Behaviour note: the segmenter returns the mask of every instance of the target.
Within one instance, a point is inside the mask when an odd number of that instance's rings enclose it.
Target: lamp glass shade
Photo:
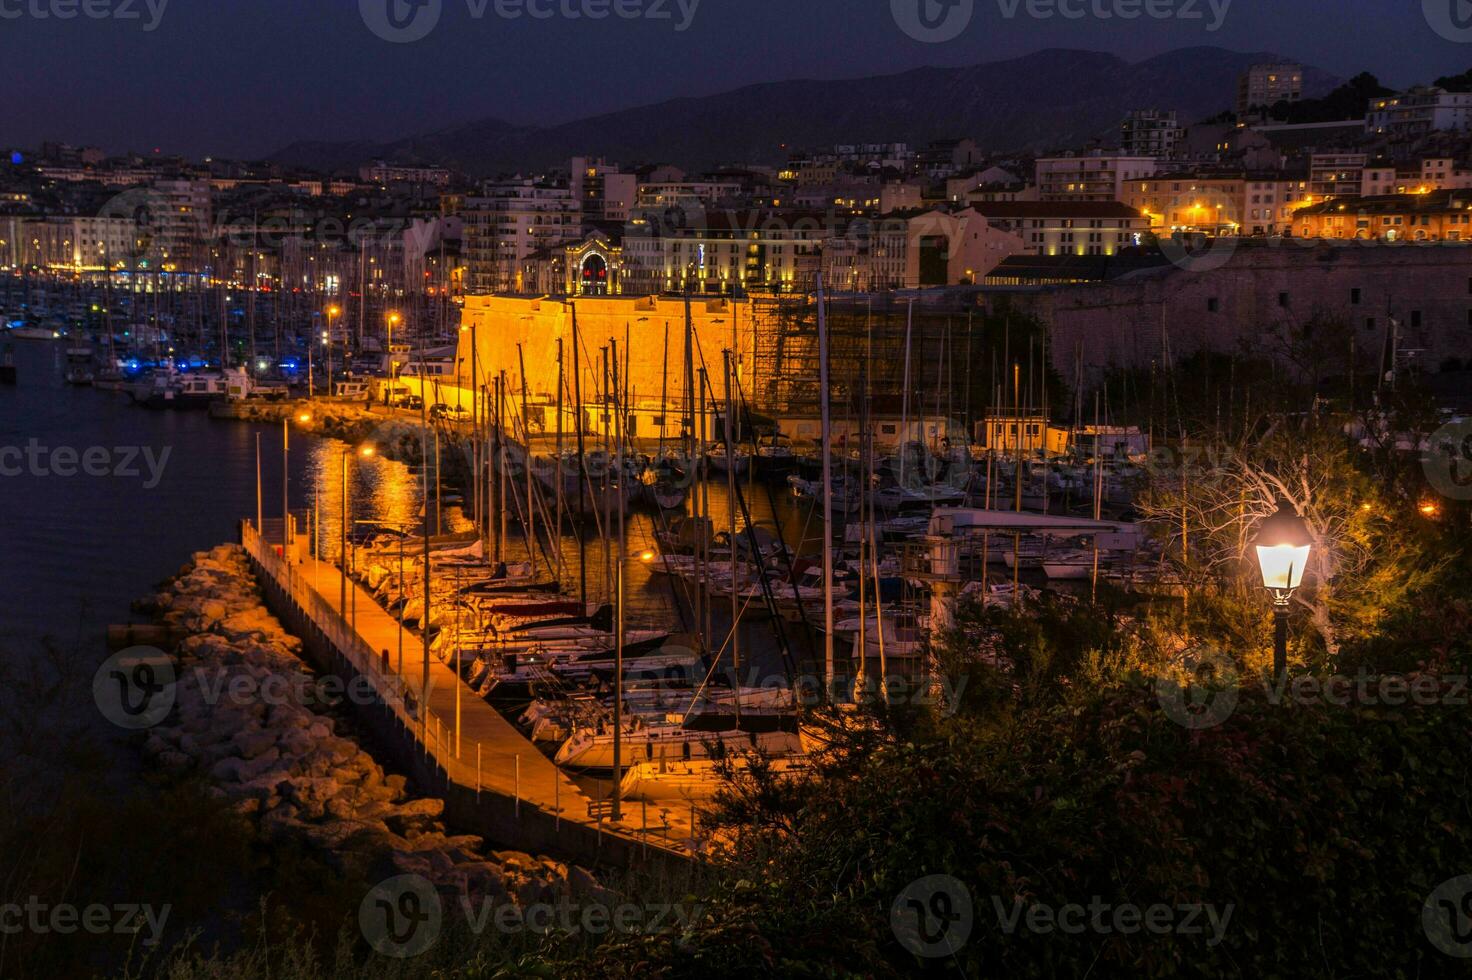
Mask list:
[[[1256,547],[1264,585],[1269,590],[1295,590],[1300,587],[1311,549],[1310,545],[1279,544],[1271,546],[1260,545]]]

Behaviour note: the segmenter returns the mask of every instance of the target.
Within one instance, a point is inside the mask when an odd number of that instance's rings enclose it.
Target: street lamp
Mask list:
[[[289,426],[291,420],[289,416],[283,416],[283,484],[282,488],[283,500],[283,557],[291,541],[289,510]],[[297,416],[297,421],[304,425],[311,422],[312,418],[311,413],[302,413]]]
[[[311,556],[315,560],[320,558],[321,551],[320,530],[320,487],[321,481],[319,476],[313,476],[313,504],[312,511],[309,516],[310,524],[310,538],[309,543]],[[304,426],[309,424],[314,418],[310,413],[302,412],[297,417],[297,422]],[[314,583],[316,572],[314,563]],[[307,346],[310,354],[311,345]]]
[[[327,364],[327,394],[330,398],[333,393],[332,362],[331,357],[331,340],[333,319],[341,314],[341,309],[335,305],[331,305],[326,309],[327,321],[327,329],[323,335],[323,343],[326,348]]]
[[[1301,585],[1314,541],[1307,524],[1290,503],[1282,501],[1277,512],[1261,521],[1253,542],[1258,558],[1264,586],[1273,596],[1275,620],[1274,672],[1279,678],[1286,673],[1286,660],[1289,604],[1295,592]]]
[[[349,510],[348,459],[353,453],[352,448],[343,449],[341,456],[341,489],[342,501],[340,567],[340,597],[339,614],[347,621],[348,615],[347,579],[349,564],[348,541],[348,530],[351,519]],[[365,458],[372,457],[377,450],[371,444],[358,448],[358,454]],[[354,596],[352,625],[355,629],[356,590]]]
[[[388,328],[387,332],[388,364],[388,371],[391,383],[396,380],[396,365],[393,355],[393,331],[398,326],[402,319],[401,315],[397,312],[390,312],[387,318]]]
[[[631,559],[645,565],[651,564],[657,556],[652,550],[647,549],[634,556],[623,557],[616,564],[616,640],[614,674],[613,741],[613,766],[610,817],[613,822],[621,821],[622,799],[621,783],[623,774],[622,767],[622,730],[623,659],[625,638],[624,596],[624,567]]]

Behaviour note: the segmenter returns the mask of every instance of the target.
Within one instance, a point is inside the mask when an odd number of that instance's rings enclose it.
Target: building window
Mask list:
[[[1422,326],[1422,311],[1416,310],[1411,312],[1410,319],[1410,326],[1413,328],[1418,328]]]
[[[1362,296],[1361,289],[1357,288],[1351,289],[1351,296],[1350,300],[1352,305],[1360,305]]]
[[[1288,292],[1280,292],[1278,295],[1278,305],[1282,308],[1287,308],[1290,304],[1289,300],[1290,300]]]
[[[1365,321],[1365,330],[1374,330],[1376,327],[1376,319],[1373,317],[1368,317]]]
[[[1207,312],[1211,313],[1215,313],[1219,311],[1219,301],[1215,296],[1207,299],[1206,304]]]

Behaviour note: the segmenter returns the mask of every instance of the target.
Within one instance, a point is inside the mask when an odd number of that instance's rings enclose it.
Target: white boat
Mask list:
[[[12,329],[8,334],[12,337],[18,339],[43,340],[52,340],[57,339],[61,336],[59,332],[49,327],[21,327]]]
[[[706,731],[670,723],[644,726],[635,731],[624,733],[622,739],[622,761],[626,766],[645,761],[711,759],[739,755],[748,751],[758,751],[769,756],[781,757],[802,754],[802,739],[796,731],[776,730],[759,732],[743,730]],[[559,765],[574,769],[608,771],[613,768],[613,731],[579,731],[561,746],[553,760]]]
[[[1091,550],[1071,549],[1047,557],[1042,563],[1045,575],[1052,580],[1087,580],[1093,577],[1095,566],[1095,553]],[[1107,571],[1109,564],[1108,556],[1100,551],[1096,565],[1101,574]]]
[[[650,802],[708,800],[726,783],[719,777],[717,761],[706,759],[677,760],[666,759],[657,761],[642,761],[627,768],[621,783],[621,795],[626,800],[641,800]],[[797,774],[808,769],[808,760],[800,756],[768,760],[767,766],[772,773]],[[746,756],[729,761],[737,771],[746,767]]]
[[[749,470],[751,459],[749,453],[738,448],[734,453],[732,460],[728,461],[725,445],[717,445],[707,450],[706,457],[712,469],[721,474],[725,474],[734,469],[737,476],[745,475]]]

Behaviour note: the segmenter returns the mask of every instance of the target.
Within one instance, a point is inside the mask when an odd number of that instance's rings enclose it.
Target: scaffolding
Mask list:
[[[912,322],[910,316],[911,295],[904,293],[839,293],[826,297],[833,410],[859,416],[867,386],[872,414],[899,416],[907,399],[912,415],[942,414],[949,417],[974,416],[976,407],[987,404],[985,390],[968,391],[967,376],[973,369],[973,353],[980,355],[983,314],[972,296],[956,295],[944,304],[914,302]],[[752,386],[757,410],[774,415],[801,416],[818,414],[820,390],[816,295],[752,296],[754,327]],[[909,336],[909,384],[906,392],[907,332]]]

